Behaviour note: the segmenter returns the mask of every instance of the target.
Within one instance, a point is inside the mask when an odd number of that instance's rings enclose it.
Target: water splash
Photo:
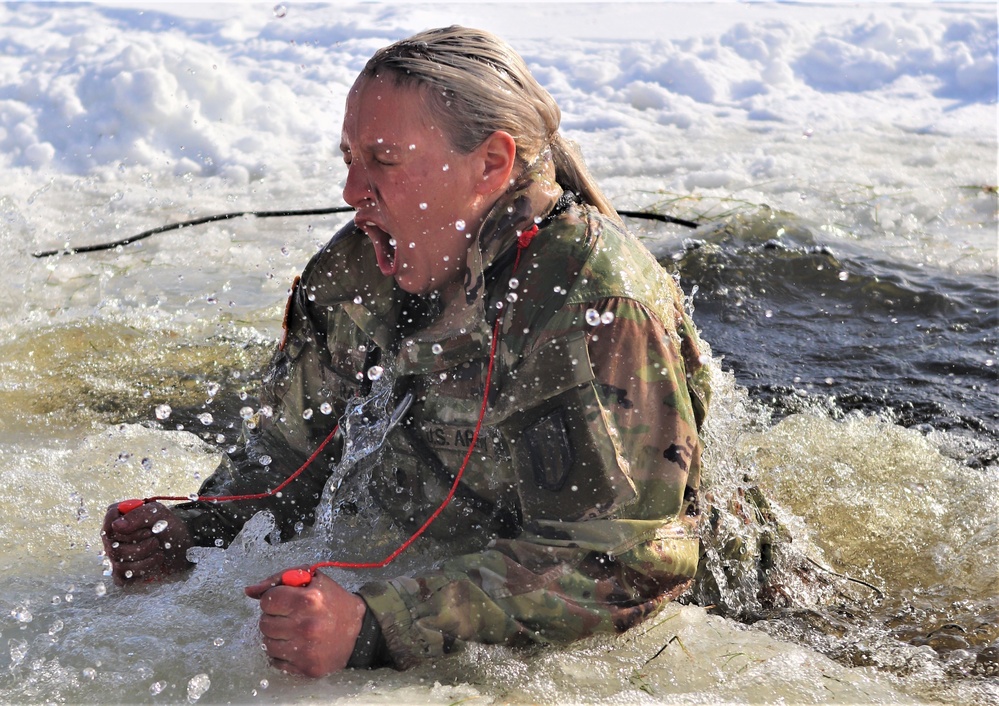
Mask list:
[[[334,518],[333,499],[352,470],[359,469],[363,461],[375,456],[384,444],[387,434],[404,416],[413,398],[409,393],[395,408],[390,410],[395,377],[386,370],[380,375],[373,379],[371,391],[368,396],[353,401],[349,404],[341,421],[341,429],[344,441],[341,459],[328,480],[322,496],[317,525],[326,536],[332,536]]]

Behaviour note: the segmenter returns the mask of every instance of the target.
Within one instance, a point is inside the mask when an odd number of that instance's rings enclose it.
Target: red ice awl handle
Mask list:
[[[141,499],[130,499],[119,502],[117,508],[120,513],[124,515],[142,506],[146,502]]]
[[[282,585],[294,587],[304,587],[309,585],[313,577],[312,571],[305,569],[289,569],[282,573],[281,578]]]

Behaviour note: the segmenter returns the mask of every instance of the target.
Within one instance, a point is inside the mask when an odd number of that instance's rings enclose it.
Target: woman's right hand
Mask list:
[[[120,587],[141,578],[146,579],[173,573],[186,569],[191,565],[186,558],[187,549],[193,546],[193,541],[185,523],[165,506],[157,502],[148,502],[122,515],[117,503],[110,506],[105,516],[101,534],[105,552],[111,563],[113,580]],[[167,524],[158,525],[161,521]]]

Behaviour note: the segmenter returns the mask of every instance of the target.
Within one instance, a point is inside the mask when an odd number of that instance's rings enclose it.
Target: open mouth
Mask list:
[[[396,240],[371,221],[366,221],[358,224],[359,228],[369,237],[374,247],[377,263],[380,270],[385,276],[394,276],[397,270],[396,253]]]

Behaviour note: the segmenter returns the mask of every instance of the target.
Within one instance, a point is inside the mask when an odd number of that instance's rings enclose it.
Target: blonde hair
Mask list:
[[[524,60],[503,40],[483,30],[453,26],[425,31],[378,50],[366,64],[360,76],[369,78],[389,71],[399,85],[422,87],[432,116],[440,122],[455,148],[465,153],[471,152],[497,129],[510,133],[517,146],[517,157],[526,166],[535,161],[546,149],[551,151],[558,183],[608,215],[616,217],[616,211],[593,180],[576,146],[558,133],[562,113],[552,97],[531,74]]]

